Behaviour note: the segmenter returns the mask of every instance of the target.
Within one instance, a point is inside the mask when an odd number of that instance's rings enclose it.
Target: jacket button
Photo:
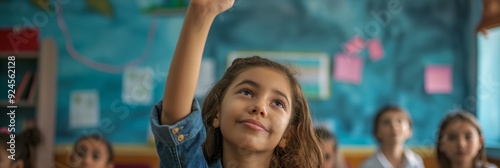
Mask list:
[[[174,128],[172,131],[173,134],[177,134],[179,132],[179,128]]]
[[[184,134],[183,136],[182,134],[178,136],[177,139],[179,141],[183,141],[184,139]]]

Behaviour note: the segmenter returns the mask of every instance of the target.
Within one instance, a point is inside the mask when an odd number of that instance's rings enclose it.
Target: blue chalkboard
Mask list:
[[[332,58],[335,53],[342,52],[344,43],[357,35],[367,39],[379,38],[386,54],[384,58],[376,62],[370,60],[365,50],[358,55],[364,59],[362,82],[358,85],[345,83],[331,79],[331,97],[326,100],[309,100],[315,123],[325,123],[338,134],[340,143],[346,145],[375,145],[371,134],[373,113],[380,107],[387,104],[397,104],[407,109],[414,121],[414,133],[409,145],[433,145],[436,127],[442,116],[451,109],[464,106],[464,102],[475,93],[475,79],[476,45],[474,27],[478,23],[482,5],[480,1],[452,0],[433,1],[387,0],[376,1],[360,0],[273,0],[237,0],[234,8],[217,17],[212,27],[204,55],[215,60],[217,79],[223,74],[228,52],[240,50],[318,52],[327,53]],[[152,16],[142,13],[138,4],[111,0],[114,14],[111,18],[90,10],[83,1],[69,1],[62,5],[62,16],[47,14],[47,22],[41,26],[41,36],[53,36],[59,47],[57,104],[56,143],[71,143],[84,133],[102,133],[114,143],[133,144],[145,143],[149,126],[149,115],[152,105],[133,106],[121,102],[123,66],[132,63],[137,67],[148,67],[154,70],[153,102],[161,100],[163,92],[164,81],[183,20],[182,16]],[[71,91],[93,89],[99,92],[101,120],[106,126],[76,130],[69,127],[69,100]],[[424,67],[429,64],[449,64],[453,69],[453,92],[449,94],[430,95],[424,92]],[[30,21],[38,10],[26,0],[3,2],[9,5],[0,5],[0,17],[2,26],[24,24],[21,18],[26,17]],[[90,66],[82,57],[108,66]],[[469,110],[474,111],[474,106],[468,106]]]
[[[361,85],[355,85],[332,80],[331,84],[332,96],[327,100],[309,100],[312,114],[317,124],[325,124],[338,134],[339,142],[346,145],[373,145],[377,142],[372,137],[372,121],[376,110],[387,104],[395,104],[407,109],[414,121],[413,138],[407,143],[411,145],[428,146],[434,144],[436,129],[443,115],[455,108],[466,108],[474,113],[476,105],[466,104],[467,100],[475,95],[475,76],[476,44],[474,27],[478,23],[481,10],[481,1],[433,1],[385,0],[379,1],[357,0],[352,1],[332,0],[316,0],[312,1],[284,0],[271,1],[263,0],[248,1],[237,1],[236,7],[218,17],[213,25],[207,46],[206,55],[213,56],[222,64],[228,52],[240,50],[302,51],[325,52],[332,56],[343,51],[343,44],[356,36],[360,36],[364,39],[378,38],[382,41],[386,56],[377,62],[369,60],[366,50],[359,54],[365,61]],[[453,69],[453,93],[430,95],[424,91],[424,67],[430,64],[449,64]],[[225,69],[218,69],[220,75]]]

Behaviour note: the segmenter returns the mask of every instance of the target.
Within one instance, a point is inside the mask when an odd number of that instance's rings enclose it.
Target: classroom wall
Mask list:
[[[474,25],[478,23],[479,6],[478,1],[337,1],[326,0],[306,1],[273,1],[257,0],[252,2],[242,1],[233,9],[216,19],[207,43],[206,56],[213,56],[219,64],[224,64],[227,53],[236,50],[257,50],[313,52],[325,52],[332,58],[337,53],[344,51],[343,45],[357,35],[367,39],[378,39],[382,40],[385,57],[378,61],[370,60],[368,52],[362,51],[359,55],[365,60],[361,84],[349,84],[331,78],[331,97],[326,100],[309,99],[312,114],[316,123],[326,125],[337,133],[341,144],[349,146],[372,146],[376,143],[372,136],[372,122],[375,111],[385,104],[397,104],[409,110],[414,123],[414,133],[408,144],[412,145],[429,146],[434,144],[436,129],[443,115],[455,108],[466,108],[474,112],[473,106],[464,103],[468,97],[475,95],[475,73],[476,47]],[[453,69],[453,92],[449,94],[427,94],[424,90],[424,67],[430,64],[450,64]],[[389,17],[383,17],[381,13],[388,13]],[[217,69],[219,74],[223,73],[223,68]]]
[[[265,0],[236,1],[235,7],[216,18],[209,35],[204,57],[214,59],[216,66],[214,79],[219,79],[225,70],[227,54],[232,51],[277,51],[324,52],[330,56],[330,97],[325,100],[309,99],[315,123],[326,125],[337,133],[341,144],[349,146],[374,146],[375,142],[371,134],[371,123],[375,110],[386,104],[397,104],[407,109],[414,121],[414,137],[409,141],[410,145],[428,146],[434,144],[435,129],[442,116],[453,108],[462,107],[467,97],[475,94],[475,85],[476,40],[473,26],[479,22],[480,2],[462,0],[424,1],[391,0],[379,1],[316,0],[312,1],[286,0],[269,1]],[[106,16],[88,7],[84,1],[64,1],[60,15],[48,12],[46,22],[40,22],[42,37],[53,36],[59,46],[58,77],[56,143],[63,144],[74,142],[81,134],[94,133],[103,134],[116,144],[140,144],[146,142],[149,125],[149,113],[153,104],[161,99],[164,81],[182,23],[182,15],[153,16],[143,13],[135,0],[129,3],[112,0],[113,16]],[[368,39],[380,39],[386,57],[378,61],[370,61],[366,49],[359,54],[364,64],[361,84],[350,84],[332,79],[333,55],[344,50],[343,45],[357,35]],[[147,68],[153,73],[151,85],[151,102],[138,105],[126,104],[123,100],[125,68]],[[82,128],[71,128],[71,95],[77,91],[90,91],[86,93],[98,93],[98,126]],[[424,67],[431,64],[449,64],[453,69],[453,92],[449,94],[427,94],[424,90]],[[1,26],[24,25],[26,19],[31,22],[40,11],[26,0],[2,2],[0,15],[2,19]]]
[[[0,2],[1,26],[5,27],[34,25],[40,28],[40,39],[50,36],[54,38],[58,46],[60,56],[58,62],[57,83],[58,87],[57,94],[56,144],[63,144],[71,143],[84,134],[97,133],[109,138],[114,144],[144,144],[147,140],[149,125],[149,114],[153,103],[161,99],[165,79],[171,55],[175,46],[182,22],[182,17],[178,16],[159,18],[155,18],[143,13],[135,1],[125,3],[121,1],[112,1],[112,16],[108,16],[93,9],[84,1],[62,1],[58,8],[54,5],[49,6],[60,13],[46,12],[39,9],[29,1],[16,1]],[[124,103],[121,96],[123,89],[122,84],[125,68],[149,68],[155,75],[148,86],[151,90],[152,98],[151,104],[141,104],[137,105]],[[97,126],[87,127],[72,127],[70,111],[72,110],[70,106],[71,94],[75,92],[82,91],[89,93],[97,93],[98,121]]]

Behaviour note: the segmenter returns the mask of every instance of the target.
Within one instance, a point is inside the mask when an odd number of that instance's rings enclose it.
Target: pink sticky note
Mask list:
[[[348,56],[340,54],[337,54],[334,60],[334,78],[339,81],[356,84],[359,84],[361,81],[362,72],[363,68],[363,62],[361,58],[357,56]]]
[[[356,36],[352,38],[352,39],[345,43],[344,48],[346,53],[352,55],[352,54],[356,54],[360,52],[365,46],[363,38],[359,36]]]
[[[453,89],[452,80],[452,69],[450,66],[446,65],[430,65],[432,66],[427,66],[425,70],[425,89],[426,93],[434,94],[443,93],[451,93]]]
[[[380,60],[384,56],[384,52],[380,39],[376,38],[369,41],[367,45],[368,45],[369,57],[370,55],[371,60],[376,61]]]

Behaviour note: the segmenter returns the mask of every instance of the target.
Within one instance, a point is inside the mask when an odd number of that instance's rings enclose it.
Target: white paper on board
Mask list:
[[[99,110],[99,95],[97,90],[78,90],[71,92],[70,98],[70,115],[69,122],[70,128],[84,128],[97,127],[100,115]]]
[[[153,97],[152,98],[153,86],[153,70],[148,67],[143,68],[133,68],[125,70],[124,75],[123,73],[122,101],[127,104],[140,105],[151,105]]]

